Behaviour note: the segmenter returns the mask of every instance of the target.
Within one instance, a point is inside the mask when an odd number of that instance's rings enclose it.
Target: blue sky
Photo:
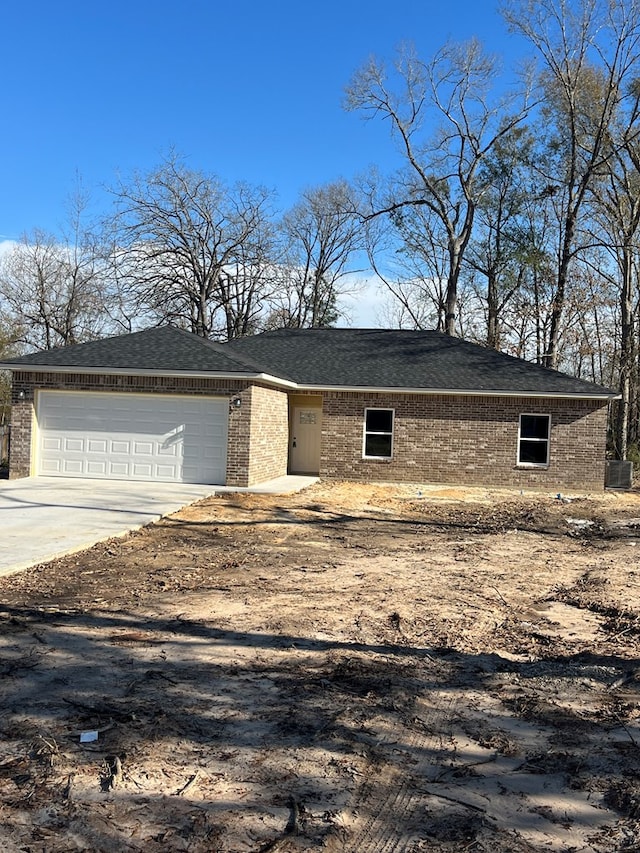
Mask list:
[[[394,166],[394,149],[384,125],[368,122],[342,109],[343,90],[355,70],[372,54],[389,59],[400,42],[410,40],[426,60],[448,39],[462,40],[477,35],[491,50],[510,53],[514,45],[492,0],[459,0],[455,4],[434,0],[402,0],[398,2],[330,0],[319,3],[184,0],[180,3],[144,0],[27,2],[6,4],[0,18],[3,35],[0,59],[4,124],[0,139],[0,240],[15,239],[36,227],[56,232],[65,219],[65,201],[75,188],[77,175],[92,194],[96,211],[108,204],[103,188],[134,169],[146,170],[157,164],[171,147],[185,156],[189,166],[218,175],[226,181],[245,180],[277,190],[281,207],[291,206],[302,189],[343,177],[350,178],[374,163],[385,172]]]

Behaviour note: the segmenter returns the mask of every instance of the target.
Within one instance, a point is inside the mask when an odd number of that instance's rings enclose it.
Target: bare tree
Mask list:
[[[528,192],[527,180],[533,142],[531,133],[520,127],[497,143],[480,167],[481,182],[486,188],[477,208],[474,232],[466,256],[466,263],[472,272],[474,284],[477,278],[481,284],[474,289],[485,320],[485,330],[480,339],[488,348],[501,349],[504,328],[508,325],[508,309],[522,286],[526,275],[523,261],[526,245],[523,236],[524,215]]]
[[[620,400],[615,406],[614,447],[617,457],[625,460],[632,430],[631,415],[633,400],[639,396],[638,343],[639,301],[638,266],[640,258],[640,146],[636,139],[627,139],[623,148],[617,148],[607,163],[606,173],[598,183],[591,200],[594,226],[598,229],[593,236],[613,261],[613,267],[605,263],[597,265],[599,274],[607,279],[610,286],[617,288],[620,326],[618,359]]]
[[[569,284],[570,267],[579,249],[578,226],[591,187],[616,152],[608,130],[625,110],[626,126],[633,127],[638,117],[638,94],[630,85],[640,60],[640,6],[620,0],[509,0],[504,13],[510,28],[530,41],[542,63],[539,80],[544,102],[540,127],[547,130],[545,150],[540,159],[540,190],[553,197],[559,224],[557,267],[548,334],[543,361],[549,367],[557,367],[559,338]]]
[[[140,311],[149,313],[159,322],[170,322],[183,326],[204,337],[228,339],[247,332],[255,324],[265,294],[261,288],[265,280],[271,235],[268,206],[272,195],[266,190],[242,184],[229,188],[214,176],[187,169],[180,159],[172,154],[153,172],[136,175],[113,190],[116,211],[110,223],[114,248],[112,258],[120,280]]]
[[[101,243],[91,230],[83,228],[81,222],[84,200],[78,196],[73,198],[71,215],[67,232],[60,237],[37,230],[26,236],[0,259],[0,297],[4,303],[6,314],[14,329],[18,329],[19,340],[30,347],[49,349],[53,347],[72,344],[96,338],[111,328],[109,285]]]
[[[351,270],[349,263],[363,246],[364,238],[353,189],[344,179],[333,183],[304,191],[296,205],[284,216],[280,228],[285,243],[278,272],[280,283],[271,300],[271,313],[268,322],[271,327],[312,327],[332,325],[340,315],[339,297],[347,292],[345,277]]]
[[[461,45],[447,44],[426,64],[409,49],[402,50],[397,59],[393,80],[384,64],[372,60],[356,74],[347,90],[347,108],[362,111],[367,117],[388,120],[399,143],[406,167],[391,184],[386,200],[370,212],[373,217],[397,212],[423,205],[429,212],[429,219],[439,227],[447,255],[444,331],[454,335],[459,280],[466,249],[471,237],[476,209],[486,189],[479,174],[479,167],[497,143],[522,121],[527,112],[526,97],[504,96],[491,98],[491,92],[498,79],[499,68],[496,59],[484,53],[477,40]]]
[[[444,330],[446,317],[448,254],[446,245],[442,245],[440,231],[428,208],[420,206],[397,209],[385,217],[371,217],[366,223],[367,251],[371,267],[388,291],[390,298],[385,307],[385,315],[392,325],[401,328]]]
[[[20,329],[12,325],[4,319],[4,306],[0,297],[0,359],[9,358],[19,354],[19,347],[18,342],[22,336]],[[9,421],[11,397],[11,377],[9,371],[0,371],[0,427],[2,427]],[[0,464],[3,461],[0,453]]]

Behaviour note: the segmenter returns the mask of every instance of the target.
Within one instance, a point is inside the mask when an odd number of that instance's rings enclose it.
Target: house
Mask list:
[[[10,477],[35,475],[191,482],[248,486],[289,473],[308,473],[330,478],[369,481],[437,482],[555,490],[600,490],[604,487],[607,407],[616,392],[440,333],[419,331],[344,329],[280,330],[219,344],[169,326],[24,356],[0,364],[13,373]]]

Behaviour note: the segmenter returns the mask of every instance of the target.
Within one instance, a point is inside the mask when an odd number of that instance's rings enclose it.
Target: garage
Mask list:
[[[50,476],[195,483],[220,485],[225,483],[228,427],[228,400],[210,397],[127,393],[74,392],[40,390],[36,400],[37,436],[36,474]]]

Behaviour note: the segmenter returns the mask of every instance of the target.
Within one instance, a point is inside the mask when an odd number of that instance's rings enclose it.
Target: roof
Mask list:
[[[410,389],[483,393],[529,394],[616,397],[617,392],[445,334],[433,331],[365,329],[283,329],[227,342],[225,348],[268,366],[269,372],[307,387]]]
[[[65,347],[42,351],[4,361],[1,366],[7,369],[34,368],[38,367],[52,370],[71,369],[81,372],[93,372],[126,371],[180,374],[211,373],[258,375],[262,371],[239,353],[234,353],[226,347],[185,331],[166,326]]]
[[[118,373],[124,372],[181,375],[213,375],[263,379],[301,389],[364,389],[456,393],[611,398],[617,396],[615,391],[438,332],[370,329],[284,329],[218,344],[187,332],[170,327],[162,327],[29,355],[0,363],[0,368],[16,370],[50,370],[55,372]]]

